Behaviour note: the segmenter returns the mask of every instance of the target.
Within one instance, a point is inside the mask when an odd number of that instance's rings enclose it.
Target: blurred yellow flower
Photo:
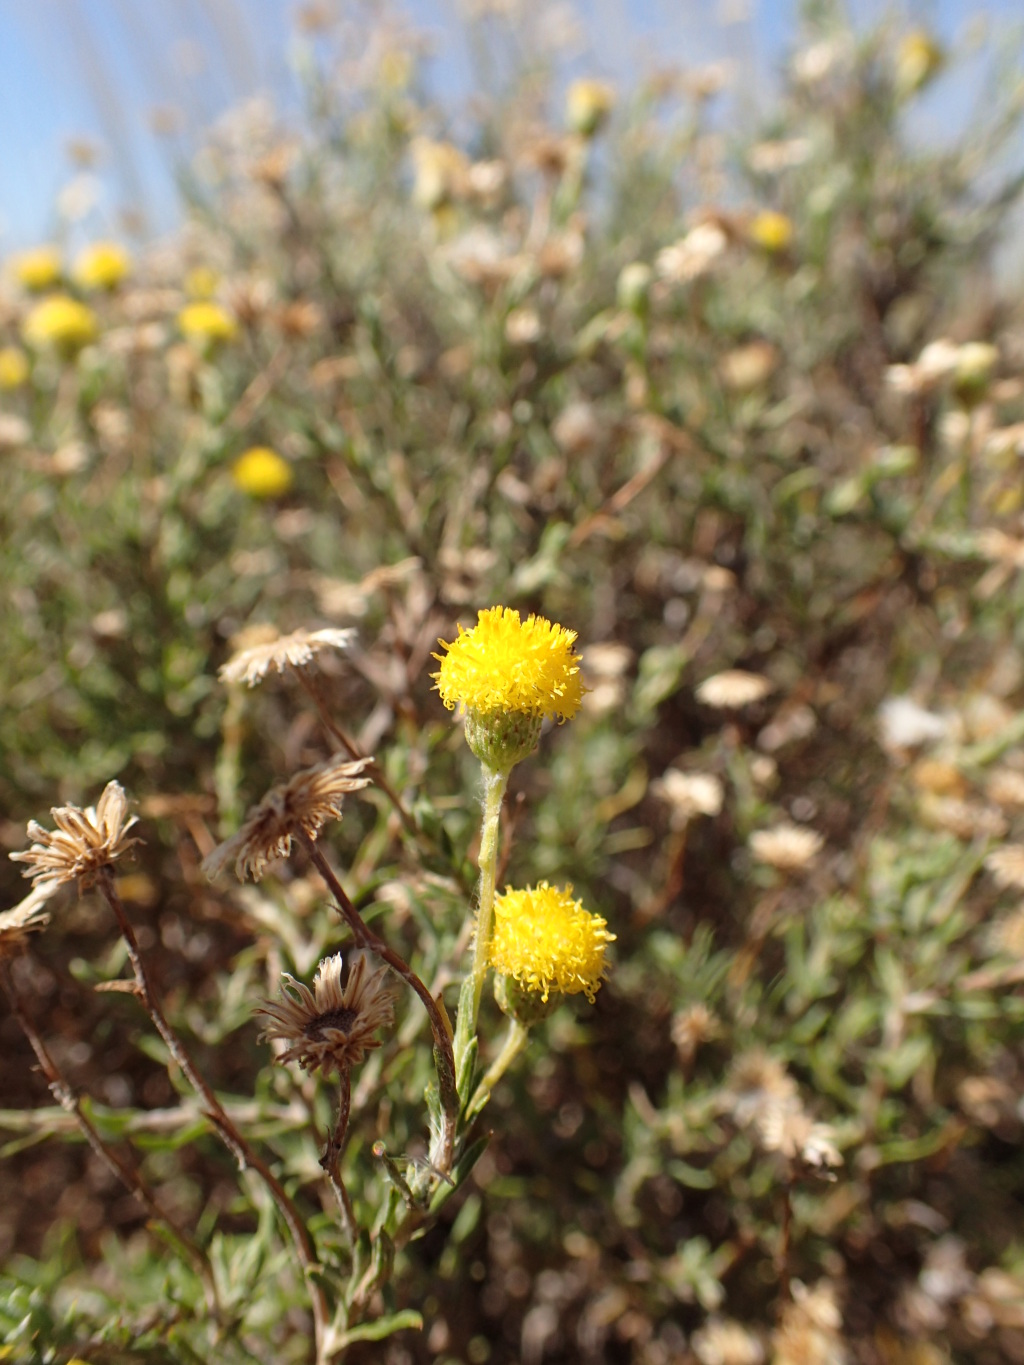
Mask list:
[[[604,82],[591,79],[581,79],[573,82],[568,89],[566,103],[567,122],[573,131],[585,137],[592,137],[605,123],[615,104],[615,92],[612,86]]]
[[[758,213],[751,222],[748,228],[748,233],[750,240],[767,252],[773,254],[785,251],[792,243],[794,232],[793,224],[790,218],[783,213],[771,210],[765,210]]]
[[[50,347],[73,353],[96,338],[98,330],[95,314],[83,303],[66,295],[58,294],[44,299],[32,308],[24,321],[22,330],[24,338],[30,345],[42,349]]]
[[[570,719],[580,707],[584,691],[579,669],[580,657],[572,652],[577,633],[531,614],[523,623],[517,610],[498,606],[478,612],[478,624],[468,631],[460,626],[458,638],[452,643],[440,641],[448,653],[434,656],[442,666],[432,676],[445,706],[451,710],[458,702],[477,714],[519,712],[545,718]]]
[[[242,491],[255,498],[270,499],[281,496],[289,490],[293,482],[293,473],[290,464],[270,447],[254,447],[245,451],[233,464],[231,474],[235,485]]]
[[[441,142],[418,136],[411,144],[414,171],[413,200],[418,206],[430,211],[439,210],[466,190],[469,172],[469,161],[462,151],[449,142]]]
[[[944,64],[944,53],[933,37],[926,30],[918,29],[906,34],[898,46],[895,67],[895,81],[897,92],[904,97],[908,97],[924,87],[938,72]]]
[[[206,265],[199,265],[187,271],[184,281],[185,292],[189,299],[195,301],[208,301],[214,296],[220,281],[219,275],[213,268]]]
[[[72,268],[72,277],[79,286],[87,290],[113,290],[131,273],[131,258],[124,247],[115,242],[99,241],[86,246],[77,256]]]
[[[56,248],[49,246],[40,246],[21,253],[11,259],[10,268],[16,280],[24,287],[34,292],[42,291],[51,288],[60,280],[62,272],[62,264],[60,255]]]
[[[238,328],[235,320],[221,305],[208,301],[196,301],[185,306],[178,315],[178,328],[189,341],[200,345],[213,344],[232,340],[237,334]]]
[[[580,901],[573,899],[571,885],[559,890],[543,880],[535,886],[516,891],[510,887],[494,901],[494,931],[490,949],[490,963],[496,972],[512,979],[527,990],[541,994],[545,1002],[552,991],[564,994],[584,993],[592,1003],[605,973],[605,948],[616,937],[608,932],[606,920],[585,910]]]
[[[17,388],[24,384],[29,374],[29,363],[25,352],[16,346],[5,346],[0,349],[0,390],[9,390]]]

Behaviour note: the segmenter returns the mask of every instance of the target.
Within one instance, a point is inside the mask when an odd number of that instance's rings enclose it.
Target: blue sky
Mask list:
[[[86,138],[103,149],[96,175],[99,199],[85,226],[90,233],[119,233],[119,209],[141,209],[152,230],[166,230],[175,221],[174,158],[194,145],[201,129],[228,106],[255,92],[268,92],[283,109],[297,111],[298,93],[292,65],[294,5],[281,0],[0,0],[0,254],[57,234],[57,196],[74,174],[66,151],[71,138]],[[581,41],[573,66],[625,84],[653,64],[695,64],[727,56],[745,65],[747,100],[768,99],[773,72],[795,35],[799,0],[534,0],[527,8],[551,24],[574,11]],[[458,101],[473,84],[473,65],[457,0],[407,0],[391,6],[433,37],[431,70],[434,88]],[[930,26],[947,42],[960,38],[980,7],[968,0],[909,0],[899,7],[873,0],[851,0],[847,10],[861,24],[896,10]],[[184,120],[182,132],[169,142],[150,130],[153,109],[175,109]],[[953,86],[930,111],[936,126],[954,122],[967,93]],[[1022,13],[1020,0],[990,0],[984,11],[1004,22]],[[362,12],[379,12],[372,0]]]

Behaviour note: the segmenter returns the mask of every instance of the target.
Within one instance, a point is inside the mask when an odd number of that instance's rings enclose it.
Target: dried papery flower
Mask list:
[[[989,853],[985,860],[985,865],[999,888],[1011,888],[1024,889],[1024,845],[1016,844],[1008,844]]]
[[[782,1064],[762,1049],[755,1049],[738,1057],[731,1068],[728,1083],[723,1093],[723,1106],[740,1127],[751,1129],[763,1151],[777,1152],[789,1160],[797,1160],[811,1168],[842,1165],[842,1158],[835,1143],[835,1134],[831,1124],[814,1122],[804,1108],[795,1082]]]
[[[392,1025],[395,997],[384,985],[389,969],[384,965],[373,971],[369,955],[361,952],[352,955],[347,984],[341,985],[342,959],[340,952],[320,962],[312,990],[285,972],[279,1001],[265,1002],[253,1012],[270,1020],[260,1036],[261,1040],[281,1040],[289,1045],[277,1058],[280,1063],[296,1062],[306,1071],[320,1070],[325,1077],[333,1071],[343,1073],[362,1062],[367,1052],[381,1045],[374,1035],[377,1030]]]
[[[704,704],[721,709],[741,708],[760,701],[772,691],[772,683],[762,676],[738,669],[731,669],[716,674],[708,678],[696,688],[696,698]]]
[[[656,271],[661,278],[676,284],[687,283],[709,273],[727,250],[729,241],[725,232],[718,224],[707,222],[697,226],[678,242],[660,251],[655,262]]]
[[[20,952],[29,933],[40,930],[49,922],[49,916],[43,908],[60,884],[57,879],[38,881],[27,897],[10,909],[0,914],[0,960],[13,956]]]
[[[808,865],[821,850],[824,843],[822,836],[814,830],[788,823],[782,823],[771,829],[756,831],[750,835],[749,846],[753,857],[758,861],[784,871],[798,870]]]
[[[951,832],[961,839],[970,840],[980,836],[1000,838],[1007,833],[1007,823],[1000,810],[982,803],[924,793],[918,804],[918,812],[921,822],[926,825]]]
[[[292,840],[300,831],[314,841],[327,820],[341,818],[344,795],[370,785],[371,778],[358,776],[374,759],[364,758],[353,761],[336,757],[294,775],[288,783],[271,789],[250,813],[237,833],[212,851],[203,861],[204,872],[211,880],[233,862],[238,879],[243,882],[249,874],[257,882],[270,863],[290,854]]]
[[[50,810],[58,829],[50,832],[34,821],[29,822],[27,831],[34,844],[28,850],[10,854],[11,860],[28,864],[23,876],[31,877],[36,886],[47,883],[57,886],[77,879],[82,889],[91,886],[99,871],[117,860],[139,840],[125,837],[137,820],[135,816],[128,817],[128,803],[124,791],[118,782],[112,781],[105,788],[96,807],[81,808],[71,805]]]
[[[779,1324],[772,1337],[773,1365],[846,1365],[849,1357],[842,1335],[842,1317],[838,1305],[835,1287],[829,1281],[819,1281],[811,1290],[798,1280],[792,1284],[792,1301],[784,1306]]]
[[[671,823],[674,828],[684,828],[697,815],[717,816],[722,808],[724,794],[722,784],[718,778],[710,774],[698,773],[685,773],[675,768],[670,768],[651,784],[651,792],[671,807]]]
[[[760,1340],[739,1323],[729,1319],[712,1317],[691,1337],[690,1346],[700,1365],[761,1365],[764,1359],[764,1349]]]
[[[928,742],[944,738],[951,733],[952,723],[950,719],[925,709],[908,696],[892,696],[885,699],[879,707],[878,715],[881,745],[890,753],[919,746]]]
[[[330,628],[314,631],[299,630],[281,637],[273,627],[251,627],[251,631],[262,636],[253,642],[253,635],[246,631],[237,641],[242,645],[220,669],[218,676],[226,683],[246,683],[250,688],[261,682],[272,668],[281,674],[288,668],[298,669],[307,666],[323,648],[345,649],[349,647],[355,637],[355,630]]]
[[[702,1002],[696,1002],[679,1010],[672,1020],[671,1031],[671,1038],[678,1051],[680,1060],[685,1066],[692,1061],[701,1045],[721,1035],[721,1024],[711,1009]]]

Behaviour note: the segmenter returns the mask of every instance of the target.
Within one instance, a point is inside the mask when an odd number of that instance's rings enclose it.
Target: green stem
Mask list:
[[[480,878],[479,900],[477,909],[472,971],[460,998],[455,1041],[455,1067],[457,1076],[461,1074],[462,1061],[475,1035],[483,987],[488,968],[493,926],[493,914],[499,838],[500,810],[508,782],[509,770],[499,771],[484,764],[484,807],[479,858]]]
[[[494,1087],[514,1060],[524,1049],[529,1037],[529,1031],[517,1019],[510,1019],[508,1032],[501,1050],[480,1082],[467,1109],[467,1120],[472,1118],[481,1111],[488,1101]]]

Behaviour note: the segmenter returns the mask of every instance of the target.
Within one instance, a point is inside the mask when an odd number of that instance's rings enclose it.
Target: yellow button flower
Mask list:
[[[518,891],[510,887],[495,898],[493,935],[490,950],[490,963],[494,970],[546,1002],[552,991],[564,995],[582,993],[592,1002],[606,972],[605,953],[607,944],[616,938],[608,932],[606,920],[586,910],[572,895],[572,885],[561,889],[542,882]]]
[[[748,233],[750,240],[767,252],[773,254],[783,252],[791,245],[794,233],[793,223],[785,214],[771,210],[764,210],[756,215],[749,226]]]
[[[10,263],[11,270],[16,280],[25,288],[36,293],[53,287],[60,279],[62,271],[61,257],[56,248],[49,246],[40,246],[21,253],[15,256]]]
[[[216,271],[209,266],[201,264],[190,269],[185,276],[184,285],[185,291],[190,300],[199,301],[206,301],[211,300],[218,288],[220,278]]]
[[[23,336],[30,345],[39,349],[54,348],[72,354],[96,338],[98,331],[95,314],[83,303],[66,295],[58,294],[44,299],[31,309],[23,324]]]
[[[532,613],[523,623],[517,610],[497,606],[479,612],[477,625],[468,631],[460,626],[458,638],[453,642],[440,641],[448,654],[434,656],[442,665],[433,677],[446,708],[453,709],[457,702],[476,712],[524,712],[547,718],[571,719],[582,704],[583,690],[579,668],[580,656],[572,653],[577,634]]]
[[[125,248],[116,242],[100,241],[86,246],[76,258],[72,270],[72,277],[78,285],[87,290],[114,290],[131,272],[131,259]]]
[[[895,67],[895,82],[898,93],[906,98],[923,88],[941,69],[945,60],[943,51],[931,34],[919,28],[910,32],[903,37],[897,49]]]
[[[25,352],[16,346],[5,346],[0,349],[0,390],[10,390],[18,388],[27,380],[29,373],[29,363]]]
[[[183,335],[190,341],[200,346],[230,341],[237,335],[238,328],[235,320],[222,306],[210,301],[196,301],[185,306],[178,315],[178,326]]]
[[[591,79],[581,79],[573,82],[568,89],[566,103],[567,121],[573,131],[585,137],[592,137],[606,121],[615,104],[615,92],[612,86],[604,82]]]
[[[244,452],[235,462],[231,472],[233,481],[240,490],[255,498],[268,499],[279,497],[289,490],[293,482],[293,473],[290,464],[275,451],[267,447],[253,447]]]
[[[576,633],[532,614],[523,622],[515,609],[498,606],[478,612],[478,624],[468,631],[461,627],[455,642],[439,641],[448,653],[434,656],[442,667],[431,675],[448,710],[460,703],[466,710],[466,737],[472,751],[490,768],[507,771],[536,747],[543,719],[570,719],[581,706],[584,689],[579,669],[580,657],[573,652]]]

